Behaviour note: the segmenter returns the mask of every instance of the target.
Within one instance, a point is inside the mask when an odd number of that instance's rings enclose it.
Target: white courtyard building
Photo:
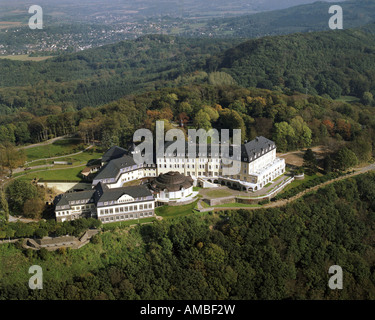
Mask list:
[[[227,185],[248,191],[254,191],[262,189],[265,185],[284,173],[285,171],[285,160],[276,156],[276,146],[274,142],[264,137],[257,137],[256,139],[241,145],[241,156],[237,159],[236,164],[239,167],[236,174],[232,175],[225,175],[223,170],[224,166],[220,157],[220,152],[216,151],[212,155],[210,145],[207,145],[207,155],[200,154],[199,148],[196,146],[196,158],[188,158],[187,145],[186,142],[186,153],[182,155],[175,153],[168,153],[164,152],[164,157],[156,157],[155,161],[156,165],[138,165],[133,161],[132,151],[127,152],[126,150],[118,147],[111,148],[103,157],[102,162],[104,165],[93,181],[93,186],[96,186],[100,182],[105,184],[110,188],[119,188],[125,183],[136,180],[155,177],[170,172],[178,172],[186,176],[191,176],[196,184],[198,180],[205,180],[215,183]],[[164,144],[165,151],[173,143],[171,142]]]
[[[200,154],[200,149],[196,146],[196,156],[189,159],[186,142],[186,154],[171,153],[154,159],[155,164],[148,165],[144,164],[137,165],[133,159],[134,145],[128,151],[119,147],[112,147],[102,156],[102,166],[99,172],[93,179],[93,190],[63,194],[56,198],[56,220],[61,221],[71,220],[83,217],[96,217],[105,223],[109,222],[148,217],[154,215],[155,199],[159,203],[174,200],[183,200],[192,196],[193,185],[202,185],[206,182],[224,185],[244,191],[258,191],[285,172],[285,160],[276,156],[276,146],[274,142],[264,137],[257,138],[240,146],[241,153],[237,158],[234,165],[238,168],[235,174],[224,174],[225,165],[220,157],[219,151],[207,144],[207,155]],[[124,184],[136,180],[142,180],[150,184],[150,189],[145,185],[124,188]],[[165,143],[164,151],[174,142]]]

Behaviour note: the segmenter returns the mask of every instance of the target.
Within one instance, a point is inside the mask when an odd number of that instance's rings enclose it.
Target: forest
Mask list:
[[[255,38],[300,32],[303,33],[307,32],[327,30],[328,25],[327,22],[330,16],[327,9],[334,4],[324,1],[317,1],[309,4],[300,5],[281,10],[275,10],[249,15],[245,15],[233,18],[219,18],[211,20],[207,23],[218,35],[222,32],[231,30],[234,37]],[[375,7],[375,3],[371,0],[351,0],[347,1],[335,1],[334,5],[339,5],[343,8],[345,24],[345,29],[359,27],[374,21]]]
[[[213,128],[242,129],[242,141],[253,139],[257,136],[265,136],[275,141],[279,151],[287,151],[319,145],[325,145],[332,153],[345,145],[358,155],[360,163],[370,161],[374,148],[375,136],[374,107],[358,103],[350,104],[343,101],[335,101],[325,98],[297,93],[289,95],[265,89],[247,89],[234,85],[210,85],[206,84],[166,88],[149,92],[130,95],[97,108],[85,107],[78,111],[63,112],[59,106],[45,107],[44,112],[49,115],[35,116],[29,112],[18,111],[12,115],[2,117],[0,123],[0,147],[3,151],[0,155],[0,166],[11,166],[13,159],[10,155],[15,155],[14,146],[44,141],[51,138],[68,134],[78,134],[86,145],[95,141],[101,141],[104,150],[114,145],[119,145],[126,148],[133,142],[133,133],[140,128],[154,129],[156,120],[164,120],[166,130],[172,128],[173,124],[178,124],[183,131],[191,127],[208,129]],[[215,73],[217,79],[226,78],[227,74]],[[14,159],[15,165],[20,163]],[[211,81],[216,81],[213,76]]]
[[[29,112],[35,115],[45,115],[49,112],[45,108],[58,106],[64,112],[99,106],[121,98],[125,95],[156,90],[165,87],[177,87],[182,85],[205,84],[237,84],[243,87],[256,87],[279,91],[289,94],[295,91],[337,99],[342,96],[353,96],[359,98],[365,104],[372,105],[375,92],[374,78],[375,24],[370,24],[357,29],[338,30],[262,38],[244,42],[239,39],[192,39],[159,35],[150,35],[73,54],[64,54],[58,57],[39,62],[25,62],[0,59],[2,74],[0,81],[0,115],[10,115],[19,110]],[[227,76],[218,78],[216,72],[225,72]]]
[[[323,188],[283,207],[269,209],[226,211],[201,216],[197,215],[161,221],[131,229],[118,227],[114,230],[97,235],[90,244],[78,251],[64,250],[53,252],[24,250],[17,245],[0,245],[0,258],[3,262],[0,267],[0,299],[178,299],[256,299],[375,299],[375,252],[374,247],[375,231],[375,174],[371,173],[340,181]],[[27,267],[34,264],[40,265],[44,270],[44,290],[29,290],[27,286]],[[331,265],[341,265],[344,273],[344,290],[330,290],[328,286],[329,275],[328,270]]]

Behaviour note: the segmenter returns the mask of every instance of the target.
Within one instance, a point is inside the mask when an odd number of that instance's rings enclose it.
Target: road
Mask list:
[[[25,149],[33,148],[34,147],[48,145],[54,143],[55,141],[62,140],[67,138],[71,138],[73,136],[71,135],[67,135],[58,137],[42,142],[30,145],[18,147],[18,150]]]
[[[362,168],[355,169],[355,172],[338,178],[328,181],[311,188],[309,188],[288,199],[283,199],[264,205],[260,207],[211,207],[203,211],[210,211],[237,210],[243,209],[246,210],[251,210],[264,209],[284,206],[289,203],[297,200],[302,197],[306,194],[310,192],[315,191],[323,187],[338,181],[353,177],[367,172],[375,170],[375,163],[370,165]]]

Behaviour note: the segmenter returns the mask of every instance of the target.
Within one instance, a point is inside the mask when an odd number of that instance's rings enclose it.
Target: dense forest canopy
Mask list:
[[[192,299],[196,300],[211,299],[375,299],[375,253],[374,249],[375,229],[375,174],[367,174],[335,183],[284,207],[251,211],[242,210],[221,212],[219,216],[193,216],[162,221],[128,230],[116,229],[97,236],[93,242],[79,251],[35,252],[6,244],[0,246],[0,259],[6,258],[0,269],[0,299]],[[43,290],[29,290],[27,284],[27,270],[33,263],[41,266],[45,269]],[[330,290],[328,286],[328,268],[333,265],[341,265],[344,273],[344,290]]]
[[[67,54],[41,62],[27,62],[0,60],[0,67],[2,74],[0,81],[0,115],[12,114],[18,108],[42,116],[44,106],[58,106],[64,110],[75,110],[90,106],[94,107],[120,98],[127,94],[189,84],[238,84],[244,87],[258,87],[283,91],[287,93],[291,90],[317,95],[326,95],[332,98],[349,95],[371,102],[375,89],[374,58],[375,50],[375,23],[359,29],[340,30],[264,38],[240,43],[240,40],[196,39],[187,39],[160,35],[146,36],[133,41],[126,41],[113,45],[109,45],[75,54]],[[217,76],[216,72],[221,72],[221,77]]]
[[[345,29],[359,27],[375,21],[375,3],[371,0],[351,0],[349,1],[340,1],[333,3],[322,1],[315,1],[314,3],[295,6],[286,9],[270,11],[249,15],[245,15],[233,18],[218,18],[208,22],[208,25],[212,26],[216,33],[220,35],[220,31],[233,30],[232,36],[239,37],[254,38],[301,32],[323,31],[328,29],[328,22],[330,15],[328,9],[333,5],[339,5],[343,8],[344,16],[344,25]]]
[[[106,147],[117,145],[128,147],[137,128],[154,129],[156,120],[166,120],[166,129],[171,128],[171,123],[182,125],[185,130],[190,127],[209,129],[242,129],[242,140],[250,140],[260,135],[273,139],[281,152],[325,143],[333,151],[344,144],[349,144],[358,155],[360,161],[368,161],[371,157],[375,140],[375,111],[373,107],[359,104],[351,105],[344,102],[300,94],[287,95],[280,92],[263,89],[247,89],[231,85],[195,85],[163,89],[135,95],[130,95],[97,108],[89,107],[76,111],[64,112],[57,106],[44,108],[44,112],[51,115],[35,116],[25,111],[18,111],[12,116],[3,117],[0,123],[0,144],[8,142],[19,144],[41,141],[58,136],[74,133],[79,133],[86,143],[98,140]]]
[[[240,85],[248,87],[275,88],[287,88],[301,92],[307,92],[311,94],[328,95],[332,98],[337,98],[343,95],[350,95],[362,98],[366,91],[375,94],[375,23],[359,29],[351,29],[273,37],[267,37],[255,40],[250,40],[224,52],[219,60],[209,60],[209,67],[229,73]]]

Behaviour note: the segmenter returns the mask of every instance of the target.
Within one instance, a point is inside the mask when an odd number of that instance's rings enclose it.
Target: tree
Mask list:
[[[352,151],[345,147],[342,147],[337,153],[334,159],[334,168],[338,170],[343,171],[347,170],[349,168],[353,167],[358,164],[358,159],[357,157]]]
[[[366,91],[365,93],[364,91],[361,101],[364,105],[370,105],[372,104],[374,100],[373,98],[373,94],[370,92]]]
[[[12,213],[19,214],[23,214],[24,205],[27,200],[37,198],[37,189],[35,186],[28,182],[20,180],[16,180],[9,184],[6,190],[6,194],[8,199],[9,208]]]
[[[199,129],[203,129],[207,131],[211,129],[211,121],[209,114],[203,110],[200,110],[197,114],[194,119],[194,124],[195,128]]]
[[[317,170],[317,160],[314,152],[310,149],[311,148],[307,149],[303,157],[304,161],[304,165],[311,173],[315,173]]]
[[[298,116],[297,116],[290,121],[290,126],[294,129],[295,135],[295,145],[298,147],[307,147],[311,145],[312,139],[312,132],[305,122],[304,121],[302,117]]]
[[[232,76],[227,73],[223,72],[213,72],[208,75],[208,82],[213,85],[235,85],[236,83]]]
[[[0,190],[0,221],[2,217],[6,221],[8,221],[9,215],[9,207],[8,202],[5,196],[5,192],[2,190]]]
[[[43,228],[40,228],[35,231],[35,235],[39,238],[44,238],[42,237],[48,236],[48,232],[47,230]]]
[[[241,139],[243,142],[246,138],[246,127],[243,118],[237,111],[228,109],[223,109],[223,110],[220,114],[219,122],[222,129],[227,129],[231,130],[236,129],[240,129],[241,131]]]
[[[25,201],[23,208],[23,215],[26,217],[33,219],[40,219],[42,216],[42,214],[45,209],[45,203],[39,198],[33,198]]]
[[[323,163],[323,168],[326,174],[331,173],[333,165],[333,161],[331,156],[329,155],[328,155],[324,158]]]
[[[0,146],[0,162],[2,167],[8,167],[10,171],[11,176],[12,174],[14,169],[24,164],[26,159],[26,158],[25,154],[23,150],[17,150],[14,145],[8,142],[4,142],[3,146]]]
[[[275,125],[274,138],[276,144],[281,151],[286,151],[293,147],[293,144],[295,140],[295,132],[293,128],[288,123],[284,121],[285,122],[276,123]]]

